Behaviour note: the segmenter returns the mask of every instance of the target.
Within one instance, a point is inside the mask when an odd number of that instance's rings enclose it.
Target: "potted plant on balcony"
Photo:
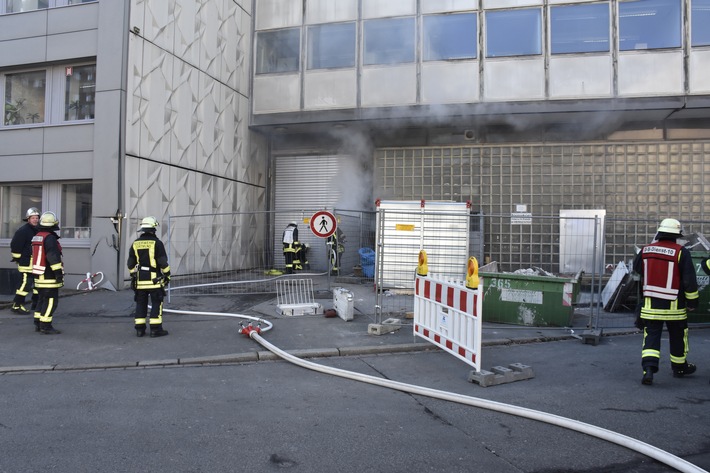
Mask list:
[[[5,102],[4,113],[4,125],[15,125],[24,123],[24,119],[22,117],[22,111],[24,107],[24,103],[27,99],[21,98],[16,100],[14,104],[10,102]]]

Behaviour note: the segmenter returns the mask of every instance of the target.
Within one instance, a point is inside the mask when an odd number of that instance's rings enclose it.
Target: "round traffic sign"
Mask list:
[[[310,220],[310,228],[315,235],[322,238],[326,238],[332,235],[336,230],[337,225],[335,217],[333,214],[327,211],[319,211],[314,213]]]

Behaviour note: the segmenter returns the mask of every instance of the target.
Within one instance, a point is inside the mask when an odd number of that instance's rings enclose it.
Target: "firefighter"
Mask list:
[[[148,314],[148,303],[150,298],[151,308],[149,322],[150,338],[160,337],[168,335],[168,331],[163,329],[162,322],[163,303],[165,292],[165,287],[170,281],[170,269],[166,251],[162,242],[156,235],[156,230],[159,225],[155,217],[150,216],[142,219],[141,224],[138,230],[141,234],[133,243],[129,252],[127,263],[131,277],[131,286],[135,293],[134,299],[136,303],[134,326],[137,337],[143,337],[146,333],[146,318]]]
[[[37,291],[34,287],[34,277],[32,273],[32,239],[37,232],[37,227],[40,217],[40,213],[37,208],[31,207],[26,212],[25,218],[22,220],[27,223],[18,228],[13,237],[10,244],[11,250],[12,261],[16,263],[20,278],[17,286],[11,311],[22,314],[28,314],[35,311],[37,305],[38,295]],[[32,290],[31,303],[31,311],[24,306],[26,297]]]
[[[341,257],[345,249],[343,244],[346,238],[339,227],[336,227],[336,231],[331,235],[327,237],[326,242],[328,249],[328,257],[330,265],[330,275],[339,275],[341,261]]]
[[[43,334],[61,334],[60,330],[55,329],[52,324],[54,314],[58,306],[59,296],[59,290],[64,284],[64,271],[62,257],[62,249],[58,240],[59,236],[55,232],[59,230],[59,222],[54,212],[43,212],[39,220],[38,230],[32,241],[32,266],[35,279],[34,283],[38,293],[37,308],[34,315],[35,330]]]
[[[295,269],[301,269],[300,264],[300,260],[297,259],[297,249],[300,244],[298,238],[298,230],[297,223],[292,221],[287,226],[284,231],[282,236],[283,248],[283,252],[285,260],[286,274],[292,274]]]
[[[637,318],[637,327],[643,330],[642,366],[643,370],[642,384],[650,386],[653,382],[653,375],[658,371],[662,330],[665,322],[669,335],[670,359],[674,378],[681,378],[696,372],[696,366],[686,360],[688,349],[688,335],[687,312],[696,309],[699,301],[698,285],[690,251],[675,242],[682,234],[681,224],[678,220],[667,218],[661,222],[654,241],[648,245],[644,246],[634,259],[633,270],[641,276],[639,284],[641,289],[640,311]]]

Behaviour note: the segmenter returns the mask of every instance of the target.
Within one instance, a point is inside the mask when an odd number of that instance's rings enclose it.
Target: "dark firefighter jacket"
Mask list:
[[[32,240],[33,247],[38,249],[39,255],[33,263],[35,268],[35,287],[39,289],[44,289],[59,288],[63,286],[63,279],[64,273],[62,259],[62,251],[58,236],[53,231],[39,230]],[[41,272],[37,275],[37,269],[43,267]]]
[[[31,260],[32,254],[32,239],[37,232],[37,228],[27,223],[21,226],[15,233],[11,241],[11,252],[12,260],[17,262],[19,272],[32,273],[32,264]]]
[[[136,278],[135,290],[153,290],[161,287],[169,281],[170,275],[170,269],[165,248],[161,240],[157,238],[154,232],[149,231],[141,234],[134,242],[128,256],[127,265],[132,277]]]

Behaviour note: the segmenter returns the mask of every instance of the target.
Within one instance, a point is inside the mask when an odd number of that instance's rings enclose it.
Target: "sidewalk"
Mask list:
[[[54,327],[64,332],[59,335],[45,335],[35,332],[32,317],[11,313],[9,304],[0,304],[0,333],[3,349],[0,372],[121,368],[143,366],[184,365],[272,360],[277,357],[240,332],[240,323],[249,321],[233,317],[213,315],[189,315],[169,313],[173,310],[239,314],[262,318],[272,323],[274,328],[263,333],[264,338],[280,348],[300,357],[338,356],[438,349],[427,341],[414,336],[411,319],[402,319],[403,326],[399,330],[381,335],[368,334],[368,325],[376,321],[369,307],[356,307],[356,316],[352,321],[313,315],[288,317],[279,315],[275,299],[267,295],[173,297],[171,303],[165,303],[164,326],[171,334],[162,338],[136,337],[133,327],[133,292],[129,290],[119,291],[98,290],[90,293],[63,292],[54,319]],[[573,338],[569,330],[494,324],[483,324],[482,346]],[[326,308],[332,307],[332,300],[317,300]]]

